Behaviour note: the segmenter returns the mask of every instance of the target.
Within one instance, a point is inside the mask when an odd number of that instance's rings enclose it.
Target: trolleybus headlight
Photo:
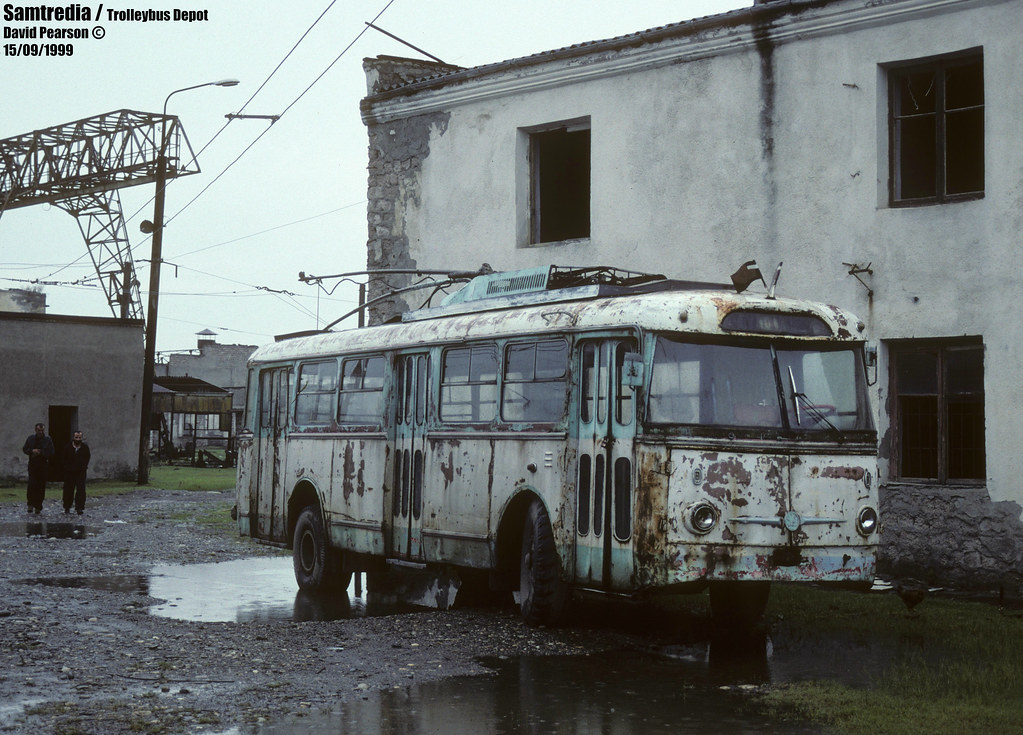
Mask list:
[[[860,509],[857,519],[857,527],[859,532],[864,536],[868,536],[877,530],[878,518],[877,513],[872,507],[864,507]]]
[[[705,502],[701,502],[693,506],[687,511],[686,518],[688,527],[693,533],[700,534],[705,534],[711,531],[717,522],[718,516],[717,512],[713,506]]]

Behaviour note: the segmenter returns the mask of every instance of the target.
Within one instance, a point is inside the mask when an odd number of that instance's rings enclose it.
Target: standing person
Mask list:
[[[29,512],[41,513],[45,493],[47,476],[47,461],[55,452],[53,443],[50,437],[46,435],[44,424],[36,423],[34,433],[28,437],[23,447],[23,451],[28,457],[28,475],[27,502]]]
[[[90,448],[83,440],[83,432],[75,431],[71,442],[66,445],[63,451],[62,458],[64,475],[63,496],[63,505],[65,514],[69,514],[73,502],[78,515],[83,515],[86,496],[85,486],[86,472],[91,456]]]

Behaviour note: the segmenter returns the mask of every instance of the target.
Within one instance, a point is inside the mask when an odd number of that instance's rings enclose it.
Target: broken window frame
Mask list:
[[[986,431],[985,427],[984,346],[980,338],[949,340],[922,339],[892,342],[889,346],[889,377],[892,402],[892,444],[890,474],[895,482],[946,485],[983,485],[986,481]],[[950,375],[957,358],[971,356],[980,362],[975,366],[976,374],[967,375],[973,385],[965,387]],[[913,371],[913,362],[923,363],[933,360],[933,371]],[[925,447],[919,443],[924,432],[933,434],[933,444]],[[971,440],[957,442],[957,434]],[[975,453],[973,460],[963,459],[971,452]],[[922,452],[933,451],[933,457],[925,457]],[[932,381],[927,385],[920,385],[921,380]]]
[[[589,117],[529,129],[529,245],[539,245],[589,238],[591,233],[591,138]]]
[[[982,49],[978,47],[946,55],[887,65],[889,134],[889,206],[900,207],[948,203],[982,198],[985,193],[984,121],[983,56]],[[956,105],[948,99],[946,83],[951,73],[974,65],[978,66],[981,87],[979,104]],[[909,186],[905,159],[912,153],[911,146],[924,138],[924,160],[930,164],[925,148],[933,135],[933,171],[919,177],[925,185],[930,184],[930,192],[906,191]],[[917,91],[922,95],[934,94],[933,110],[903,110],[902,82],[911,76],[932,73],[932,82],[927,89]],[[967,129],[956,132],[956,121],[972,114],[980,118],[973,131]],[[974,148],[978,161],[962,161],[969,148]],[[967,190],[962,190],[972,176],[980,180]],[[915,124],[923,123],[915,134],[906,129]],[[950,164],[962,170],[957,174],[950,171]],[[933,118],[933,125],[926,125],[927,118]],[[917,99],[910,87],[911,99]]]

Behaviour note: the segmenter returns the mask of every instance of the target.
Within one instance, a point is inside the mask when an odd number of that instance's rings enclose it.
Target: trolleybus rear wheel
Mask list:
[[[534,500],[529,507],[524,524],[520,564],[520,584],[519,589],[521,614],[529,625],[556,624],[564,615],[567,602],[567,590],[560,576],[560,563],[554,541],[552,528],[547,511],[539,500]]]
[[[351,577],[351,572],[343,575],[341,554],[329,547],[319,509],[311,505],[303,508],[296,523],[293,541],[293,561],[296,580],[302,590],[319,591],[346,589]]]

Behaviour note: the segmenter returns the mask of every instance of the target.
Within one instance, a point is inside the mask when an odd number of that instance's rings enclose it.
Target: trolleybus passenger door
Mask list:
[[[397,379],[395,448],[392,464],[391,552],[393,556],[411,561],[422,558],[421,519],[423,504],[423,483],[426,455],[426,438],[429,361],[428,352],[398,355],[395,373]]]
[[[255,536],[262,539],[283,541],[286,531],[284,520],[285,492],[284,482],[286,447],[286,433],[289,417],[289,400],[292,369],[281,367],[262,371],[260,375],[259,424],[256,437],[258,460],[256,491],[250,498],[250,521],[255,529]]]
[[[580,397],[577,415],[578,427],[575,578],[577,583],[607,589],[628,589],[632,583],[633,568],[632,549],[633,476],[633,441],[636,427],[634,389],[622,383],[624,355],[637,349],[633,340],[612,339],[603,341],[588,341],[581,344],[577,357],[579,369]]]

